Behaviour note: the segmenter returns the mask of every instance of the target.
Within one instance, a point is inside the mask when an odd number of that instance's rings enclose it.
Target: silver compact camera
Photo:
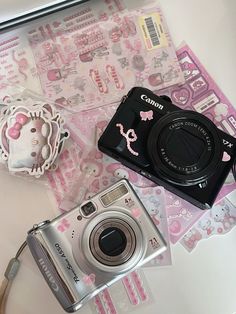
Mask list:
[[[121,278],[166,250],[166,243],[130,184],[125,180],[121,180],[113,185],[67,213],[61,215],[51,221],[45,221],[34,226],[28,233],[27,242],[31,252],[40,270],[52,291],[66,312],[75,312],[94,296]]]

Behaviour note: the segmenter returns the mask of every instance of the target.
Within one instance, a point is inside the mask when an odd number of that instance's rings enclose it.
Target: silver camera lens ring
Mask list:
[[[135,250],[136,246],[136,237],[134,232],[132,228],[128,223],[123,220],[114,218],[107,218],[99,223],[93,230],[90,237],[90,249],[94,257],[100,262],[105,265],[110,266],[117,266],[126,263],[132,256]],[[109,230],[109,229],[114,230],[118,230],[125,235],[126,241],[124,249],[118,255],[112,256],[104,253],[99,242],[100,238],[104,231]]]
[[[125,213],[121,207],[116,209],[108,210],[100,213],[93,217],[84,230],[82,238],[80,240],[80,247],[86,260],[90,268],[94,271],[100,270],[108,273],[121,274],[126,272],[132,269],[142,258],[146,254],[147,245],[144,239],[142,231],[140,227],[136,221],[129,214]],[[135,235],[136,239],[135,248],[132,254],[127,261],[116,265],[110,266],[105,264],[101,261],[98,261],[94,256],[90,248],[90,237],[92,232],[97,225],[104,220],[111,219],[113,216],[115,220],[119,219],[126,222],[132,229]]]

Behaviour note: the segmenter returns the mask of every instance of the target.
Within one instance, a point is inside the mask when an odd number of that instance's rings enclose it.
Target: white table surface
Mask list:
[[[194,252],[190,254],[179,244],[172,247],[173,266],[160,268],[151,268],[144,271],[155,301],[148,306],[135,309],[135,314],[158,314],[236,314],[236,227],[231,232],[224,236],[213,237],[206,241],[202,241]],[[235,83],[236,63],[236,0],[161,0],[161,5],[167,20],[175,45],[178,46],[183,40],[188,43],[232,103],[236,105],[236,87]],[[0,236],[0,277],[1,279],[9,259],[15,254],[19,246],[24,239],[28,229],[35,223],[55,216],[56,211],[53,199],[43,186],[1,173],[0,178],[1,221]],[[40,274],[28,250],[22,256],[22,265],[12,288],[7,306],[7,313],[14,314],[54,314],[65,313],[54,298]],[[25,5],[26,0],[0,0],[0,17],[8,11],[7,5],[11,6],[11,11],[21,3]],[[89,312],[85,306],[79,313],[83,314]],[[236,193],[230,198],[236,205]],[[43,2],[38,0],[39,4]]]

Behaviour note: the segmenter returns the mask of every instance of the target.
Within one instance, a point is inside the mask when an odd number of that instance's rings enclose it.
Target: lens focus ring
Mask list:
[[[185,186],[191,186],[202,182],[208,179],[214,173],[216,168],[222,159],[223,153],[222,142],[218,134],[216,126],[208,119],[202,115],[196,112],[183,110],[179,110],[166,115],[159,120],[153,127],[149,135],[148,142],[148,152],[155,170],[160,177],[172,183]]]

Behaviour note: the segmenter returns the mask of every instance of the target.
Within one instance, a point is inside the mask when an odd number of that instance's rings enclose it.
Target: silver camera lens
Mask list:
[[[136,238],[135,233],[131,226],[125,221],[121,219],[117,218],[109,218],[102,221],[92,230],[89,241],[90,249],[92,253],[96,260],[105,265],[110,266],[117,266],[121,265],[125,263],[133,256],[136,246]]]

